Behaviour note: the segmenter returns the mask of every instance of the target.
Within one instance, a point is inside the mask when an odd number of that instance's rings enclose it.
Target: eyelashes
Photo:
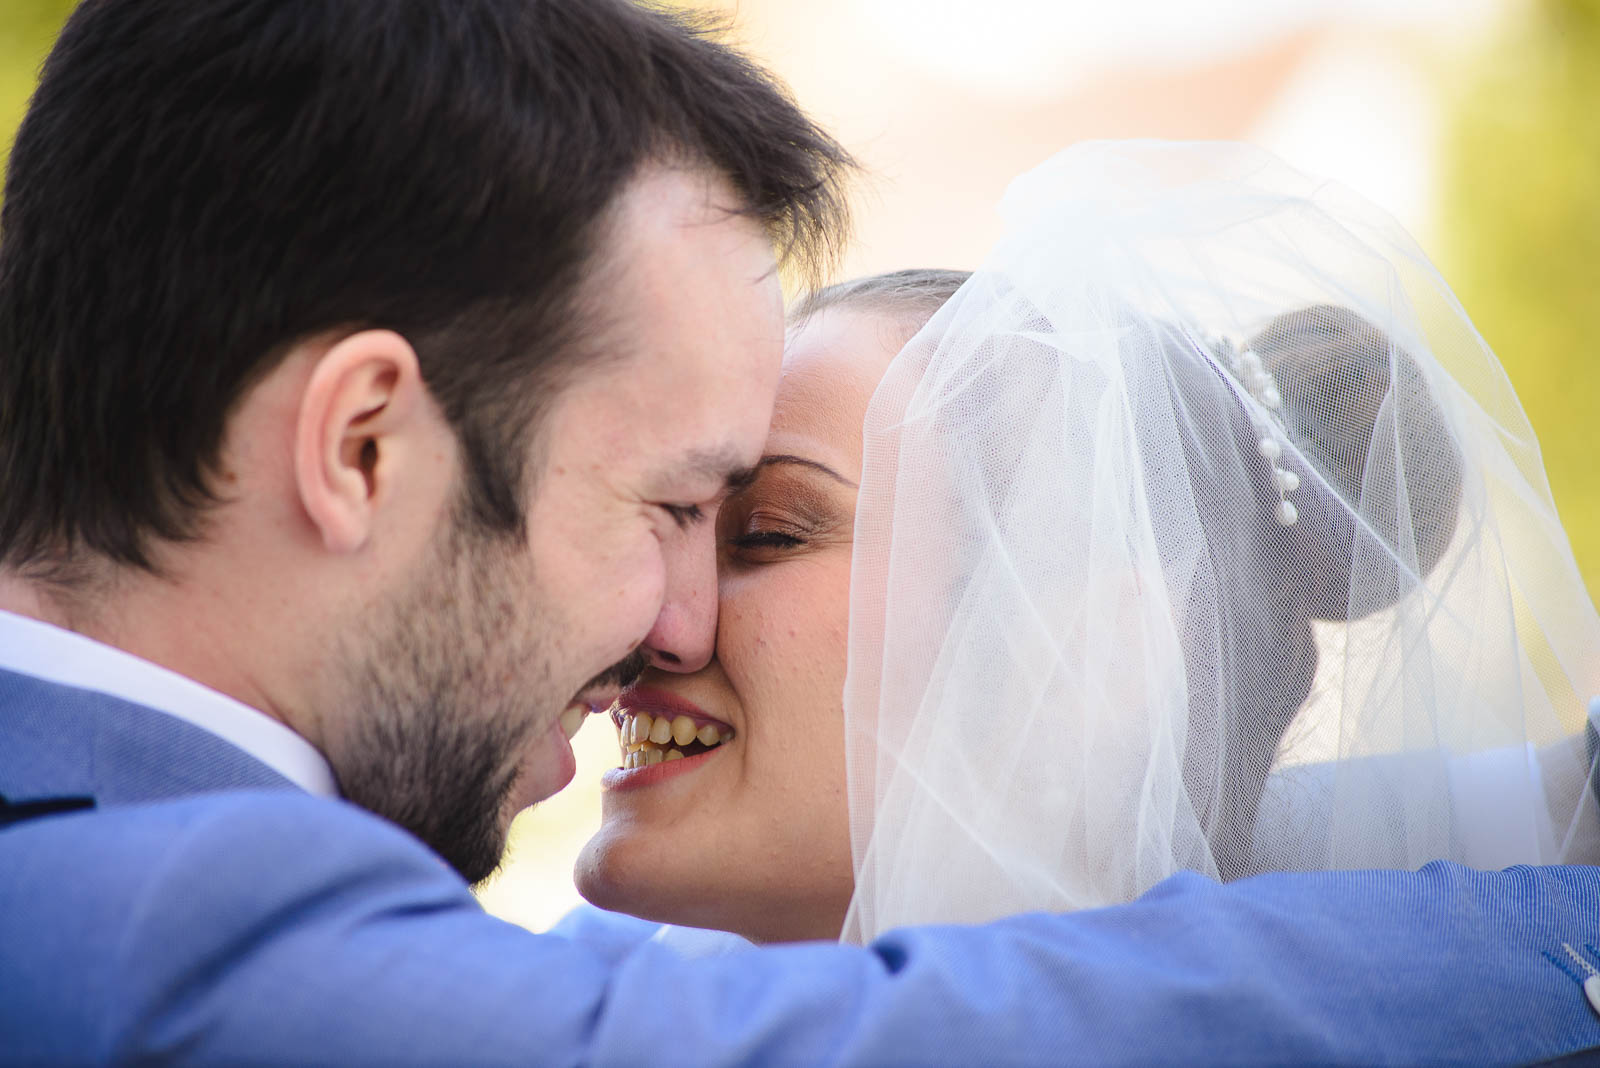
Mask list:
[[[661,507],[680,529],[685,529],[701,521],[704,517],[704,513],[700,505],[682,505],[662,504]]]
[[[728,544],[737,552],[779,552],[801,548],[807,544],[807,539],[796,534],[775,529],[749,531],[728,539]],[[686,505],[660,504],[663,510],[680,529],[686,529],[699,523],[705,518],[705,512],[700,505]]]
[[[818,487],[806,478],[783,478],[769,474],[754,487],[734,495],[724,505],[718,519],[718,542],[725,559],[732,565],[753,567],[806,556],[841,544],[848,550],[854,502],[830,487]]]
[[[732,547],[741,550],[779,550],[799,548],[805,544],[804,539],[776,530],[753,531],[731,539]]]

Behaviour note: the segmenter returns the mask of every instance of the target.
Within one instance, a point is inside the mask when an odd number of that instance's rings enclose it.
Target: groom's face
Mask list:
[[[585,284],[593,330],[584,362],[546,407],[535,435],[526,543],[505,544],[475,534],[452,516],[415,584],[380,615],[393,623],[370,639],[361,669],[365,693],[377,702],[358,718],[371,725],[340,772],[348,794],[359,779],[356,801],[409,827],[472,881],[486,876],[498,860],[512,815],[564,787],[576,770],[568,732],[583,709],[602,710],[645,664],[696,671],[710,658],[716,630],[715,513],[725,491],[758,460],[770,419],[783,347],[782,300],[770,242],[759,225],[733,210],[738,202],[726,184],[697,172],[655,169],[638,178],[621,197],[605,228],[594,272]]]
[[[649,663],[697,671],[713,654],[717,614],[715,515],[725,493],[758,462],[770,420],[781,363],[784,326],[781,294],[770,242],[758,224],[733,212],[738,202],[729,188],[698,174],[663,169],[633,186],[613,222],[611,245],[591,292],[603,293],[599,358],[566,389],[540,427],[538,475],[529,517],[532,582],[529,609],[555,625],[548,634],[557,695],[605,710],[621,685],[581,693],[583,681],[631,656],[638,657],[633,675]],[[530,804],[563,786],[572,773],[570,746],[557,734],[554,755],[527,763],[520,796]]]

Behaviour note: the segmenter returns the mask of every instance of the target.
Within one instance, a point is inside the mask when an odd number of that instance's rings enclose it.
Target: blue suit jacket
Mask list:
[[[1440,863],[1417,872],[1266,876],[1223,887],[1191,874],[1173,877],[1132,905],[1059,917],[1036,914],[983,927],[906,929],[865,948],[812,944],[689,961],[640,938],[647,926],[625,922],[538,936],[491,918],[436,856],[404,832],[345,803],[309,797],[242,752],[183,722],[124,702],[0,671],[0,1055],[0,1063],[143,1061],[372,1064],[1287,1063],[1526,1063],[1600,1046],[1600,1020],[1583,998],[1579,957],[1600,968],[1600,873],[1586,868],[1517,869],[1487,875]]]

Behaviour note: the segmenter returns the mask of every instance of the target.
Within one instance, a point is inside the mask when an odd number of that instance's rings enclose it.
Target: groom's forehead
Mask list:
[[[657,320],[674,319],[688,331],[714,335],[731,316],[745,312],[740,305],[752,292],[764,295],[762,332],[782,334],[782,302],[775,251],[768,231],[750,214],[748,202],[727,174],[709,166],[690,167],[657,165],[645,168],[615,195],[597,237],[586,272],[589,303],[619,324],[642,314]],[[647,335],[634,340],[647,345],[653,340]]]

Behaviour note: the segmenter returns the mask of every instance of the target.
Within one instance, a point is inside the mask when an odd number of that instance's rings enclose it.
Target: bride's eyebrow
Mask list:
[[[858,489],[857,484],[844,477],[830,467],[818,461],[791,454],[770,454],[762,457],[755,468],[757,472],[770,466],[781,465],[792,465],[804,467],[820,472],[840,483],[853,489]]]

